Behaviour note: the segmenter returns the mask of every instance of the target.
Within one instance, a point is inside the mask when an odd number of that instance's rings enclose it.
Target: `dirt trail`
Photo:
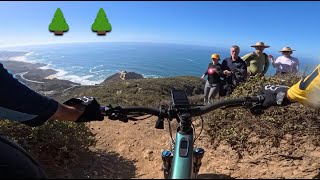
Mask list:
[[[203,164],[200,170],[199,178],[313,178],[318,175],[320,166],[320,148],[317,148],[303,138],[293,139],[289,136],[281,142],[280,147],[276,148],[272,147],[267,143],[263,146],[259,146],[246,153],[242,158],[239,158],[239,154],[226,144],[221,144],[215,149],[210,144],[208,138],[203,132],[201,137],[196,141],[196,145],[205,148],[206,153],[203,159]],[[114,152],[133,163],[135,167],[131,168],[132,172],[124,167],[120,167],[114,168],[121,177],[138,178],[163,178],[161,167],[161,155],[162,150],[168,148],[169,134],[167,130],[154,129],[156,118],[152,117],[145,120],[136,122],[130,121],[127,123],[116,121],[90,122],[88,125],[96,135],[98,142],[95,150]],[[261,141],[253,137],[249,140],[252,144]],[[130,176],[126,176],[125,173],[130,173]],[[197,134],[200,128],[196,128]],[[114,166],[117,166],[117,162],[114,162]],[[164,124],[167,128],[167,123]]]

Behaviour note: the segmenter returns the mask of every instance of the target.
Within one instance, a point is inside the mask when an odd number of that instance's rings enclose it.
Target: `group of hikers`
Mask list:
[[[290,73],[294,74],[299,71],[299,60],[292,56],[293,50],[289,47],[283,47],[279,52],[283,54],[275,60],[274,57],[263,52],[265,48],[269,48],[270,46],[265,45],[264,42],[258,42],[250,47],[256,48],[254,52],[247,54],[242,57],[239,56],[240,51],[240,47],[234,44],[230,49],[230,57],[225,58],[220,64],[220,55],[216,53],[211,55],[212,62],[208,66],[207,70],[205,72],[201,77],[202,79],[207,75],[207,80],[205,84],[204,91],[204,104],[209,104],[219,93],[219,96],[229,96],[238,85],[243,82],[246,81],[249,76],[257,76],[263,77],[266,73],[270,65],[270,60],[272,66],[277,69],[275,75],[286,74]]]

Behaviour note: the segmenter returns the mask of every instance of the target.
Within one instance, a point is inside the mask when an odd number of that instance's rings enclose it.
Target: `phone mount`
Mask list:
[[[184,90],[172,89],[171,91],[172,107],[175,108],[185,108],[190,106],[189,100],[188,100],[186,92]]]

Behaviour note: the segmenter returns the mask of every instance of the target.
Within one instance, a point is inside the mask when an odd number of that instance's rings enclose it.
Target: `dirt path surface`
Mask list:
[[[156,118],[152,117],[145,120],[136,122],[130,121],[127,123],[116,121],[91,122],[86,125],[96,134],[97,144],[92,150],[92,154],[82,156],[82,160],[77,168],[74,168],[68,172],[61,170],[61,172],[54,172],[62,175],[54,177],[74,178],[163,178],[161,167],[161,151],[168,148],[169,135],[168,130],[160,130],[154,128]],[[200,170],[199,178],[210,179],[214,178],[218,179],[235,178],[314,178],[318,176],[320,165],[320,148],[317,148],[306,141],[304,137],[299,137],[297,140],[289,136],[280,143],[280,147],[276,148],[272,147],[267,143],[261,143],[262,140],[252,137],[249,143],[260,143],[265,145],[252,148],[240,158],[239,154],[226,144],[220,144],[217,148],[213,148],[205,134],[203,132],[201,137],[196,141],[196,145],[204,148],[206,152],[203,160],[203,164]],[[196,128],[197,134],[201,128]],[[166,122],[164,127],[168,127]]]

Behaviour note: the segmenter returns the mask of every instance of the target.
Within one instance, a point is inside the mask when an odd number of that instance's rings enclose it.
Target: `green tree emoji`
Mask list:
[[[91,27],[93,32],[97,32],[97,35],[106,35],[106,32],[110,32],[112,28],[110,23],[109,22],[107,16],[106,18],[106,14],[103,9],[104,8],[100,8],[96,18],[94,22]]]
[[[63,35],[63,33],[68,31],[69,29],[69,28],[68,24],[67,24],[62,12],[60,8],[57,8],[57,9],[52,20],[52,21],[49,26],[49,31],[54,32],[55,35]]]

